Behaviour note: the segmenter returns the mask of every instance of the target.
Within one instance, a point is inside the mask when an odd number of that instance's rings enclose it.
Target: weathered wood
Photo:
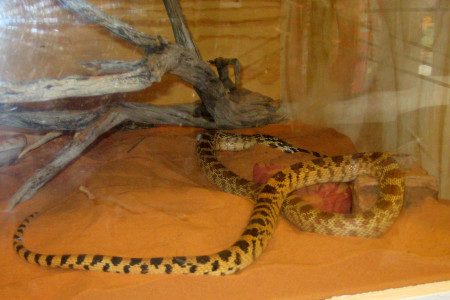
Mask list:
[[[220,57],[217,58],[209,61],[212,64],[216,66],[219,76],[220,79],[226,88],[230,90],[235,89],[239,86],[239,78],[241,70],[241,66],[239,60],[235,59],[228,59]],[[233,83],[229,77],[229,73],[228,68],[230,65],[234,67],[235,82]]]
[[[41,138],[35,142],[30,145],[29,145],[24,149],[22,150],[18,156],[18,160],[19,159],[29,152],[40,147],[41,146],[54,139],[62,135],[63,133],[60,131],[53,131],[49,132]]]
[[[187,49],[196,53],[197,57],[201,59],[200,53],[192,37],[183,14],[180,4],[177,0],[164,0],[164,4],[170,20],[171,22],[174,35],[177,44],[184,46]]]
[[[104,106],[97,109],[86,111],[59,111],[56,113],[53,111],[38,111],[23,109],[8,110],[4,112],[0,113],[0,124],[8,127],[40,131],[74,131],[83,129],[87,126],[96,121],[103,114],[107,111],[107,107]]]
[[[43,102],[56,99],[72,97],[79,97],[96,96],[121,92],[130,92],[140,90],[150,86],[152,82],[160,81],[162,74],[159,72],[151,73],[147,65],[147,58],[134,63],[131,69],[132,63],[126,64],[129,68],[127,72],[116,74],[100,76],[70,76],[59,79],[44,79],[26,82],[18,82],[0,81],[0,103],[13,103],[11,104],[38,102]],[[124,66],[125,62],[121,64]]]
[[[10,199],[7,208],[9,211],[22,201],[30,199],[40,188],[52,178],[69,163],[78,156],[93,142],[102,134],[124,121],[124,115],[119,113],[117,109],[113,109],[104,115],[95,123],[87,127],[75,135],[72,141],[66,144],[54,157],[47,165],[33,174],[19,189]]]
[[[106,14],[88,2],[81,0],[59,0],[64,6],[86,19],[106,29],[115,35],[132,43],[143,48],[148,53],[157,50],[161,47],[161,42],[166,43],[167,41],[161,37],[155,37],[141,32],[129,25]]]
[[[193,126],[214,129],[224,128],[229,129],[264,125],[281,121],[284,117],[279,111],[279,103],[270,98],[248,90],[237,88],[240,70],[238,60],[218,59],[216,65],[220,74],[220,79],[207,63],[202,60],[190,33],[178,2],[173,0],[164,1],[171,20],[177,44],[171,43],[159,36],[155,37],[141,32],[131,26],[104,13],[86,1],[82,0],[59,0],[64,6],[88,20],[105,28],[113,34],[141,47],[147,56],[139,60],[130,62],[116,60],[84,62],[82,66],[101,74],[96,76],[70,76],[59,79],[45,79],[17,83],[4,81],[0,82],[0,103],[15,104],[26,102],[39,102],[69,97],[83,97],[133,91],[149,87],[153,82],[158,81],[168,72],[176,75],[194,87],[202,101],[196,103],[168,106],[159,106],[137,103],[118,103],[106,105],[87,111],[67,111],[49,112],[9,106],[2,112],[0,106],[0,124],[12,127],[39,130],[77,131],[72,141],[66,144],[47,166],[36,172],[10,199],[7,209],[12,209],[15,205],[32,197],[36,191],[52,178],[102,134],[125,121],[147,124],[168,124],[182,126]],[[229,79],[227,69],[229,63],[235,66],[235,84]]]

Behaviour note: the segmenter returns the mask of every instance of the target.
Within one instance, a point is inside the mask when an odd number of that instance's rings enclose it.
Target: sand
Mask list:
[[[261,299],[316,299],[450,279],[450,201],[434,199],[416,192],[407,201],[400,217],[381,238],[373,239],[327,236],[302,232],[282,218],[267,248],[256,262],[238,274],[223,277],[172,275],[127,275],[44,268],[26,263],[12,249],[12,236],[17,226],[24,217],[37,210],[41,213],[30,225],[25,235],[25,243],[30,249],[43,253],[61,254],[70,253],[92,253],[131,256],[201,255],[224,249],[238,238],[252,209],[252,204],[248,199],[221,192],[201,174],[195,158],[195,137],[202,129],[163,126],[154,129],[131,131],[117,131],[104,137],[39,191],[34,198],[17,206],[12,212],[5,212],[7,200],[33,171],[44,165],[59,148],[64,139],[52,142],[29,154],[21,163],[0,170],[0,279],[0,299]],[[348,138],[334,130],[308,126],[297,122],[238,131],[236,132],[272,134],[298,146],[331,155],[357,152]],[[254,164],[277,159],[286,154],[258,145],[250,150],[237,153],[221,153],[220,158],[237,173],[250,179]],[[291,159],[297,160],[310,158],[301,155]]]

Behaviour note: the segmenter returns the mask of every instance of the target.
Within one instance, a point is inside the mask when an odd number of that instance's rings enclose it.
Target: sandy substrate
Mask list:
[[[422,196],[408,198],[400,218],[381,238],[373,239],[324,236],[300,231],[282,218],[268,247],[257,261],[239,274],[224,277],[172,275],[127,275],[67,270],[50,269],[28,264],[16,255],[12,248],[12,236],[17,226],[24,217],[36,210],[41,213],[29,227],[25,235],[26,244],[30,249],[43,253],[61,254],[70,253],[93,253],[140,257],[207,254],[226,248],[238,238],[253,207],[249,200],[219,191],[200,172],[195,159],[195,136],[202,130],[173,127],[161,127],[153,129],[134,131],[118,131],[105,137],[40,190],[34,198],[20,205],[12,212],[5,212],[7,200],[34,170],[42,166],[61,145],[62,140],[52,142],[31,153],[18,164],[0,170],[0,278],[0,299],[244,299],[315,299],[450,279],[450,202]],[[247,133],[265,133],[280,137],[295,145],[327,154],[346,154],[356,152],[350,140],[333,130],[309,127],[296,122],[241,131]],[[221,153],[220,158],[237,173],[250,179],[254,163],[278,159],[283,153],[258,145],[250,150],[237,153]],[[310,158],[299,154],[292,161]]]

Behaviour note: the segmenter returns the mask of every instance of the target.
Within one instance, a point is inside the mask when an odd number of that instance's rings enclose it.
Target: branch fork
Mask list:
[[[219,76],[211,69],[210,65],[203,61],[190,33],[178,0],[164,0],[177,43],[172,43],[160,36],[154,36],[141,32],[129,25],[106,14],[85,0],[58,0],[63,6],[84,18],[106,29],[115,35],[141,47],[146,56],[136,61],[125,61],[115,60],[83,62],[84,67],[95,72],[97,76],[70,76],[59,79],[43,79],[25,82],[0,81],[0,125],[31,130],[65,132],[70,131],[77,133],[70,142],[64,145],[48,164],[30,177],[8,202],[8,210],[12,209],[18,204],[29,199],[47,182],[79,155],[102,134],[125,121],[131,121],[138,124],[192,126],[208,129],[229,129],[258,126],[279,122],[285,118],[279,108],[279,102],[255,92],[239,88],[240,62],[236,59],[218,58],[210,62],[217,68]],[[86,97],[135,91],[144,89],[159,81],[168,71],[191,85],[200,97],[200,101],[192,103],[167,106],[156,106],[151,104],[127,102],[103,105],[97,108],[83,111],[73,111],[69,110],[57,111],[31,110],[20,105],[24,103],[49,101],[76,96],[76,101],[83,101],[82,97]],[[234,82],[229,78],[228,69],[230,65],[234,67],[235,78]]]

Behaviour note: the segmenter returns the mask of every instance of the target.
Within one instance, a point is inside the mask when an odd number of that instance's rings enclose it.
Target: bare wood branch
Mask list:
[[[19,159],[29,152],[40,147],[41,146],[54,139],[62,135],[62,132],[58,131],[52,131],[50,132],[49,132],[43,137],[34,143],[28,146],[19,154],[18,159]]]
[[[241,70],[241,66],[239,60],[235,58],[231,59],[224,58],[220,57],[217,58],[209,61],[211,63],[215,65],[219,74],[219,77],[222,82],[227,89],[231,90],[237,88],[239,85],[239,78]],[[233,83],[229,77],[229,73],[228,68],[230,65],[234,67],[235,82]]]
[[[17,192],[10,198],[7,209],[10,210],[20,203],[29,199],[47,182],[52,178],[69,163],[75,159],[92,143],[102,134],[125,121],[132,121],[140,123],[146,123],[149,119],[154,124],[169,124],[183,126],[190,126],[201,125],[206,128],[212,128],[216,125],[201,119],[195,119],[193,116],[192,105],[181,105],[165,107],[161,107],[153,106],[154,110],[143,110],[149,106],[136,103],[128,103],[113,106],[96,121],[92,123],[76,134],[71,142],[67,143],[44,168],[39,170],[25,182]]]
[[[158,124],[201,127],[207,129],[218,129],[241,128],[253,126],[259,126],[279,122],[285,119],[285,115],[279,111],[279,107],[280,103],[273,101],[269,98],[259,94],[246,90],[237,90],[230,93],[231,99],[236,101],[229,101],[230,116],[228,121],[224,120],[220,123],[208,120],[195,114],[201,104],[199,102],[193,103],[168,106],[156,106],[151,104],[141,103],[118,103],[113,105],[117,107],[123,107],[122,113],[126,115],[129,120],[134,122],[146,124]],[[111,106],[104,106],[90,111],[59,111],[56,113],[52,111],[41,111],[21,109],[17,109],[12,111],[0,112],[0,124],[10,127],[32,130],[53,131],[75,131],[83,129],[93,123],[109,110]],[[234,97],[235,93],[239,93],[239,97]]]
[[[71,97],[78,97],[95,96],[121,92],[128,92],[140,90],[150,86],[152,82],[161,80],[162,72],[155,72],[153,75],[148,68],[146,59],[141,59],[134,69],[124,73],[100,76],[70,76],[59,79],[42,79],[34,81],[20,82],[0,81],[0,103],[9,103],[42,102],[55,99]]]
[[[11,127],[32,130],[37,130],[48,131],[52,130],[63,131],[76,131],[81,130],[95,122],[112,107],[122,107],[121,113],[129,120],[137,123],[162,125],[192,126],[213,129],[217,129],[217,124],[200,117],[195,117],[195,111],[198,107],[200,103],[183,104],[168,106],[158,106],[142,103],[118,103],[111,106],[104,106],[98,109],[90,111],[58,111],[58,113],[46,111],[23,110],[0,113],[0,124]]]
[[[168,106],[158,106],[141,103],[120,103],[121,111],[124,116],[125,114],[127,120],[139,123],[161,125],[192,126],[208,129],[218,129],[217,124],[200,117],[195,117],[194,111],[198,108],[199,102],[195,103],[174,105]]]
[[[73,97],[80,97],[102,95],[120,92],[129,92],[144,89],[156,81],[160,81],[163,75],[169,71],[200,90],[208,102],[208,107],[212,110],[216,99],[226,97],[226,92],[222,84],[208,64],[197,58],[195,54],[176,44],[169,44],[166,49],[158,54],[150,55],[148,59],[143,59],[133,62],[110,63],[97,66],[97,69],[107,69],[111,70],[115,68],[134,69],[124,73],[99,76],[70,76],[59,79],[46,79],[24,82],[17,82],[0,81],[0,103],[10,103],[41,102],[60,98]],[[87,67],[93,68],[98,61],[93,63],[84,63]]]
[[[201,97],[204,107],[217,123],[218,127],[224,127],[231,128],[235,126],[241,127],[241,122],[232,119],[234,113],[242,114],[236,105],[230,102],[228,91],[208,64],[198,58],[196,54],[177,44],[167,43],[164,50],[154,54],[150,54],[148,58],[134,63],[122,63],[122,67],[129,69],[136,67],[133,71],[117,74],[92,77],[73,76],[55,80],[39,80],[34,82],[20,83],[3,82],[0,86],[0,101],[4,103],[13,103],[41,101],[66,97],[102,95],[114,92],[125,92],[145,88],[155,81],[159,81],[164,74],[169,71],[195,87]],[[78,9],[82,15],[88,15],[91,20],[98,21],[94,16],[100,15],[104,13],[84,1],[64,1],[65,5],[70,3],[70,8],[78,13]],[[117,30],[124,24],[121,22],[113,26],[109,23],[117,20],[113,18],[107,21],[111,28]],[[99,68],[114,68],[104,65]],[[90,67],[94,64],[84,64]],[[258,120],[254,124],[261,124]]]
[[[181,7],[179,1],[175,0],[164,0],[165,7],[171,23],[175,39],[178,44],[183,46],[193,52],[196,53],[197,57],[201,59],[201,55],[192,38],[190,31],[188,27]]]
[[[10,199],[7,208],[9,211],[22,201],[30,199],[42,186],[52,178],[69,163],[76,158],[93,142],[102,134],[124,121],[124,115],[114,110],[112,110],[104,115],[96,122],[87,127],[82,131],[70,142],[65,145],[45,167],[39,170],[24,183],[21,187]]]
[[[220,74],[220,79],[207,63],[202,60],[189,31],[180,6],[176,0],[165,0],[166,7],[172,23],[177,44],[170,43],[162,37],[155,37],[141,32],[127,24],[107,15],[84,0],[58,0],[72,11],[105,28],[117,36],[143,48],[147,57],[137,61],[129,62],[115,60],[84,62],[83,66],[103,75],[97,76],[71,76],[59,79],[46,79],[17,83],[0,81],[0,103],[8,104],[0,107],[0,124],[12,127],[36,130],[78,131],[72,141],[66,144],[50,163],[30,177],[9,201],[8,209],[12,209],[15,205],[32,197],[36,191],[52,178],[102,134],[125,121],[131,121],[142,124],[159,124],[200,127],[210,129],[226,129],[258,126],[281,121],[286,117],[280,112],[280,103],[260,94],[243,89],[237,88],[240,67],[238,59],[220,59],[215,61]],[[45,101],[67,97],[81,97],[139,90],[148,87],[155,81],[159,81],[166,72],[171,72],[193,86],[201,98],[201,102],[169,106],[158,106],[140,103],[118,103],[106,105],[87,111],[39,111],[17,106],[11,107],[10,104]],[[236,80],[234,84],[229,78],[227,67],[234,64]]]
[[[90,70],[102,73],[111,72],[117,73],[120,72],[127,72],[135,70],[143,66],[147,63],[147,59],[143,58],[142,59],[133,61],[111,60],[95,60],[87,62],[80,62],[80,64],[87,69]]]
[[[179,66],[171,72],[179,76],[184,80],[193,85],[200,97],[205,108],[211,116],[215,117],[216,112],[215,107],[217,101],[226,100],[226,90],[209,65],[202,61],[197,54],[182,46],[169,43],[161,37],[154,38],[135,29],[131,26],[105,14],[101,11],[89,3],[83,0],[60,0],[65,6],[89,20],[105,28],[114,34],[142,47],[147,55],[151,55],[167,48],[171,48],[169,51],[178,58]],[[179,4],[171,3],[173,8],[173,16],[182,21],[173,26],[174,31],[179,32],[184,34],[183,43],[191,44],[190,47],[195,47],[191,37],[185,35],[188,30]],[[187,30],[178,29],[180,24],[184,24]],[[190,76],[191,71],[196,73]],[[179,11],[175,10],[178,6]],[[152,42],[147,41],[151,38]],[[149,58],[149,65],[151,63]]]
[[[117,19],[106,14],[88,2],[83,0],[59,0],[64,6],[86,19],[100,26],[105,28],[112,33],[117,36],[143,48],[146,53],[159,49],[166,40],[160,37],[154,37],[148,34],[143,33],[131,26]]]
[[[0,124],[3,125],[14,128],[18,128],[30,130],[57,131],[74,131],[82,129],[94,122],[110,108],[104,106],[97,109],[89,111],[59,111],[56,113],[53,111],[40,111],[25,109],[18,109],[11,111],[0,112]]]

